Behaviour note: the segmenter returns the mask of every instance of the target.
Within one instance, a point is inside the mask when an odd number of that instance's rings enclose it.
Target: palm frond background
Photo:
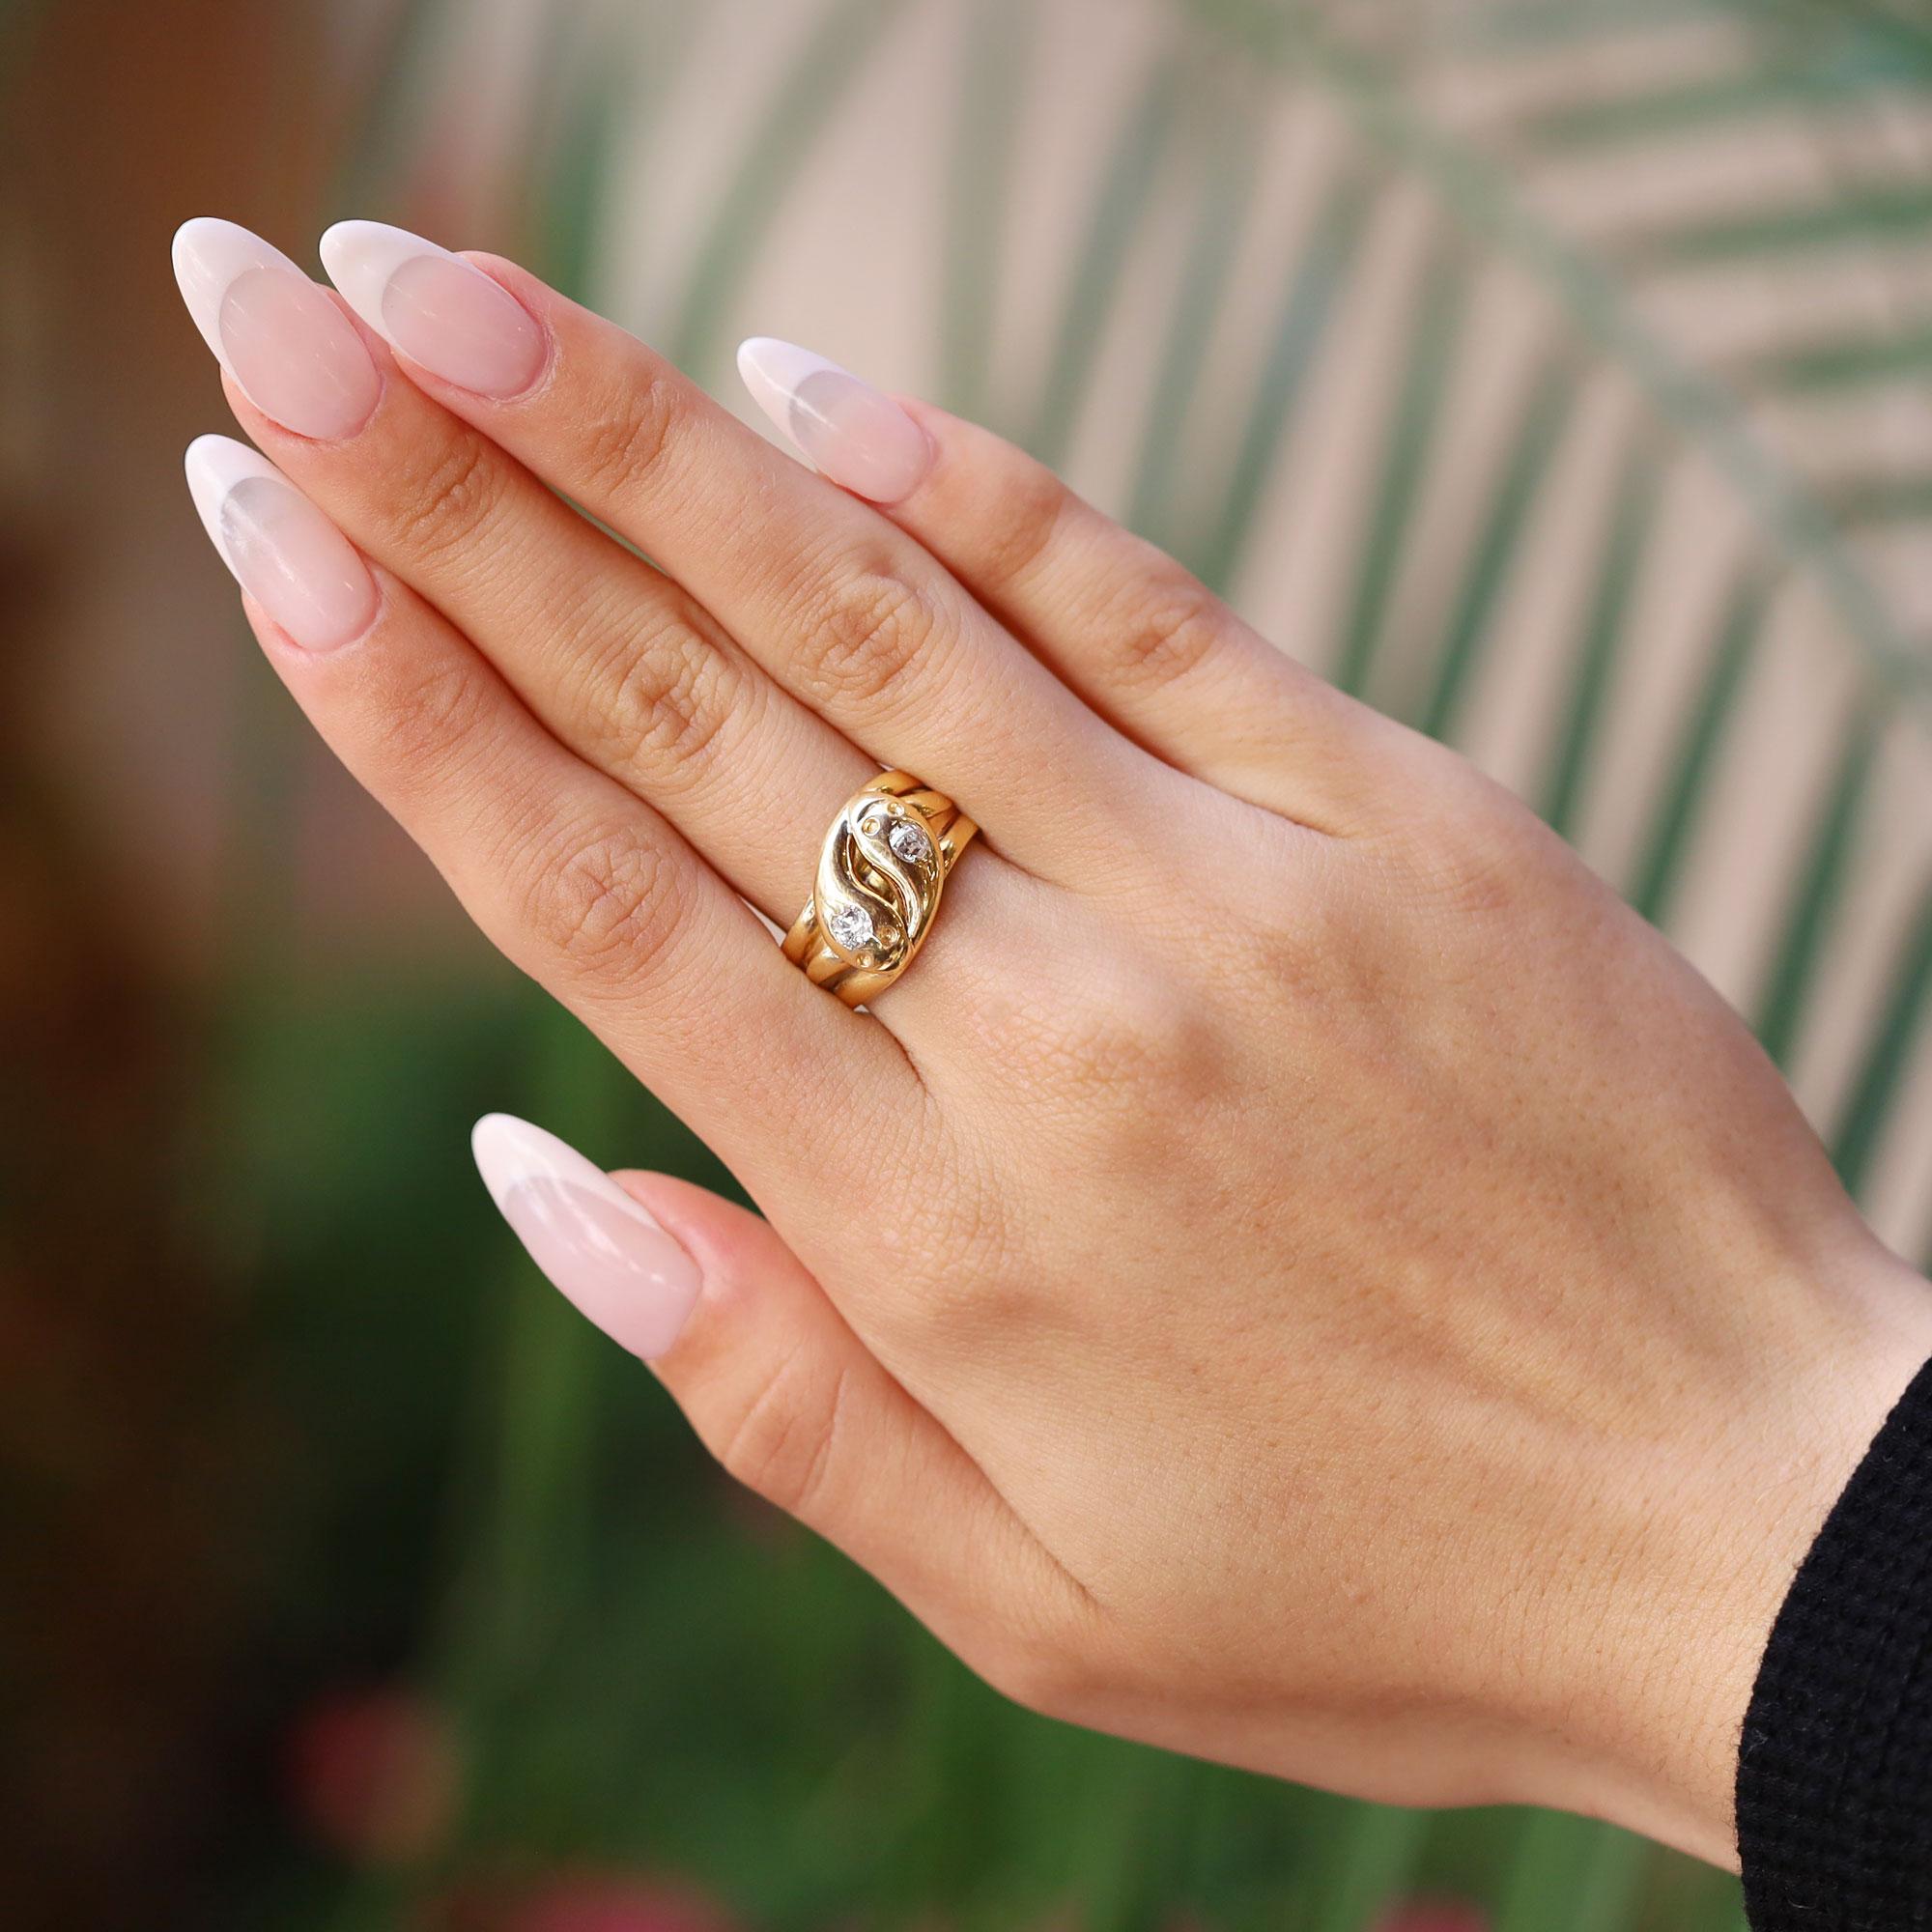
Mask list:
[[[1902,0],[497,0],[478,10],[412,0],[355,9],[339,49],[363,103],[327,207],[501,242],[672,353],[722,394],[736,339],[777,332],[996,425],[1190,563],[1286,648],[1372,701],[1457,744],[1518,789],[1714,978],[1779,1059],[1880,1230],[1909,1256],[1932,1257],[1932,792],[1925,738],[1932,621],[1932,32]],[[1601,1826],[1548,1814],[1418,1816],[1346,1804],[1043,1724],[993,1699],[836,1556],[729,1497],[656,1393],[545,1293],[475,1207],[460,1129],[482,1105],[515,1106],[597,1150],[729,1182],[563,1018],[497,974],[308,973],[289,941],[305,812],[297,731],[265,678],[248,683],[232,770],[234,923],[189,1169],[252,1296],[250,1322],[289,1443],[264,1460],[285,1529],[254,1595],[266,1710],[324,1674],[404,1674],[452,1717],[465,1772],[455,1824],[410,1859],[356,1875],[262,1827],[229,1861],[219,1909],[240,1924],[413,1924],[433,1902],[568,1864],[683,1872],[756,1924],[1368,1929],[1406,1896],[1470,1899],[1504,1932],[1738,1927],[1735,1885]]]

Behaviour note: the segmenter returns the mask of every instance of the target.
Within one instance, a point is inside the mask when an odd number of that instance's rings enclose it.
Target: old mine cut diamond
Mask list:
[[[907,820],[901,819],[894,823],[888,835],[888,844],[901,859],[914,864],[923,863],[930,854],[930,842],[923,829]]]
[[[849,951],[857,951],[872,939],[874,930],[871,916],[862,905],[847,905],[838,908],[830,915],[826,923],[831,936]]]

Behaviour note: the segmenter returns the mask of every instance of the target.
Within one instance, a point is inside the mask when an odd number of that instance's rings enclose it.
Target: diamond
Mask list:
[[[902,859],[915,864],[926,862],[930,855],[930,842],[924,831],[909,821],[901,819],[894,823],[888,835],[888,844]]]
[[[868,943],[873,937],[873,923],[870,914],[861,905],[847,905],[835,910],[826,921],[827,929],[833,938],[849,951],[855,951]]]

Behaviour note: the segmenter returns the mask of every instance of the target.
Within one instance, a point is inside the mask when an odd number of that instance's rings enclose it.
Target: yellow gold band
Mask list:
[[[929,930],[947,875],[979,828],[947,798],[904,771],[889,771],[853,795],[834,821],[822,847],[812,895],[782,943],[785,957],[852,1008],[865,1004],[895,981],[910,963]]]

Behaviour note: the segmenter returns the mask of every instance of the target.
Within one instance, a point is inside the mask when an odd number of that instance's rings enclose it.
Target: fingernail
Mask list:
[[[317,652],[332,649],[362,634],[376,615],[380,592],[362,557],[323,514],[253,448],[224,437],[210,435],[195,439],[186,451],[185,467],[190,493],[211,540],[237,581],[298,644]]]
[[[365,423],[379,399],[380,379],[363,342],[333,301],[289,259],[251,232],[229,221],[203,217],[185,222],[175,234],[172,252],[175,274],[189,313],[216,358],[256,406],[281,426],[313,439],[331,440],[351,435]]]
[[[619,1345],[647,1361],[665,1352],[676,1339],[700,1293],[697,1266],[642,1207],[587,1159],[549,1132],[514,1117],[490,1113],[472,1130],[472,1150],[480,1174],[497,1207],[541,1271],[577,1308]]]
[[[331,226],[321,239],[320,253],[328,275],[355,312],[406,355],[443,380],[477,394],[501,401],[520,394],[534,383],[546,359],[543,334],[528,311],[496,281],[457,256],[404,229],[368,221],[346,221]]]
[[[737,355],[741,377],[764,412],[824,476],[875,502],[894,504],[912,493],[929,467],[933,450],[926,433],[897,405],[837,364],[793,344],[773,338],[753,337],[741,344]]]

